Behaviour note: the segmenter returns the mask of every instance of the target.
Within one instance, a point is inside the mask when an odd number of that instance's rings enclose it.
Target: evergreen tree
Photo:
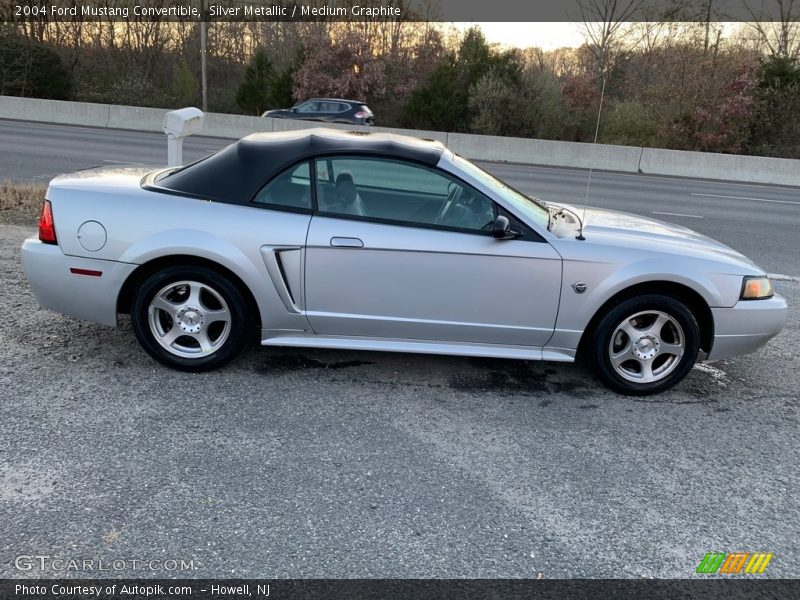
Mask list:
[[[498,53],[492,50],[478,27],[468,29],[455,56],[451,56],[434,71],[426,83],[414,90],[404,110],[404,121],[407,126],[458,132],[469,132],[473,114],[470,107],[470,90],[485,76],[491,72],[496,80],[503,86],[514,88],[519,87],[521,70],[516,55],[513,51]]]
[[[0,95],[8,95],[65,100],[69,98],[72,88],[72,74],[55,51],[42,44],[29,41],[15,35],[11,34],[0,37]]]
[[[236,93],[236,101],[240,108],[247,113],[259,115],[272,106],[271,95],[276,74],[273,66],[265,49],[259,47],[245,70],[244,79]]]

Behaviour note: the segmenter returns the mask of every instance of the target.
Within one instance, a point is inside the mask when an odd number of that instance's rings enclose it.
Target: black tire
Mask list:
[[[211,269],[199,266],[176,266],[163,269],[148,277],[137,290],[134,297],[131,312],[132,325],[137,339],[147,353],[160,363],[180,371],[199,372],[214,370],[233,360],[241,350],[247,340],[247,305],[238,288],[225,277]],[[154,308],[155,316],[151,311],[151,305],[159,294],[166,289],[173,299],[181,300],[182,287],[186,289],[186,298],[192,289],[198,289],[201,298],[198,310],[183,308],[181,303],[175,304],[177,314],[171,315],[169,311]],[[168,350],[157,337],[161,328],[166,332],[174,330],[179,336],[175,341],[176,348]],[[207,315],[220,314],[227,308],[228,321],[203,322],[203,312],[207,309]],[[202,349],[197,332],[191,327],[199,327],[199,336],[205,335],[205,342],[218,344],[211,349]],[[177,355],[181,348],[190,356]],[[184,327],[190,330],[188,334],[183,335]],[[184,284],[198,284],[195,288]],[[196,318],[200,325],[194,324]]]
[[[608,387],[619,394],[641,396],[663,392],[680,382],[690,371],[698,356],[700,333],[698,323],[692,311],[682,302],[674,298],[658,294],[649,294],[630,298],[619,303],[602,316],[594,330],[590,346],[592,365],[597,376]],[[642,339],[655,337],[648,333],[648,322],[652,318],[650,327],[654,327],[658,315],[665,315],[670,319],[655,339]],[[624,323],[635,323],[638,345],[632,341],[629,346],[625,344],[631,338],[619,327]],[[629,379],[637,376],[636,369],[640,368],[639,377],[646,378],[643,363],[648,363],[657,380],[640,382]],[[669,343],[674,347],[683,346],[682,353],[661,352]],[[616,367],[612,359],[612,353],[615,349],[619,356]],[[629,348],[630,360],[625,360],[628,355]],[[642,329],[637,328],[641,321]],[[662,375],[656,374],[661,369]]]

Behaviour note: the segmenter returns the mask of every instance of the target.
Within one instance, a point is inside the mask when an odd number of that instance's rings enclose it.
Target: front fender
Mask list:
[[[674,257],[654,257],[650,256],[622,265],[611,262],[604,263],[589,261],[565,260],[559,311],[555,333],[549,346],[563,348],[576,348],[584,331],[595,314],[609,299],[628,288],[645,283],[667,282],[684,286],[699,294],[709,307],[725,307],[735,305],[740,292],[741,276],[730,273],[709,271],[691,259],[679,260]],[[578,282],[586,283],[586,291],[578,294],[572,286]]]
[[[627,288],[647,282],[663,281],[683,285],[697,292],[709,306],[725,306],[735,304],[736,298],[728,299],[729,293],[725,290],[724,282],[714,279],[706,272],[687,261],[678,262],[673,258],[649,257],[629,263],[609,273],[603,279],[594,281],[594,289],[591,295],[591,303],[598,308],[613,296]],[[569,277],[569,266],[565,266],[565,282]],[[735,290],[738,297],[739,288]]]

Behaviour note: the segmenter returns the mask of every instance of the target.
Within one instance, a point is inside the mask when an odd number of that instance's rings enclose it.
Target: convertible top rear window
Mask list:
[[[391,157],[412,160],[433,166],[438,162],[443,150],[441,143],[425,140],[401,140],[389,134],[352,132],[326,129],[312,129],[301,131],[251,135],[200,161],[173,172],[145,185],[154,189],[194,197],[229,203],[249,203],[264,185],[291,165],[308,158],[343,153]]]

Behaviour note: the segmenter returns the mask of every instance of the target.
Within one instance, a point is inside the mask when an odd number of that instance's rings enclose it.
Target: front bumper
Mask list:
[[[753,352],[764,345],[781,331],[787,316],[787,304],[782,296],[775,294],[772,298],[764,300],[754,300],[740,301],[731,308],[712,308],[715,333],[712,348],[706,360],[717,360]]]
[[[139,265],[103,260],[65,256],[57,245],[45,244],[33,236],[24,242],[21,253],[23,270],[37,300],[42,307],[81,319],[115,327],[117,323],[117,300],[124,281]],[[101,276],[90,276],[73,273],[70,269],[101,272]]]

